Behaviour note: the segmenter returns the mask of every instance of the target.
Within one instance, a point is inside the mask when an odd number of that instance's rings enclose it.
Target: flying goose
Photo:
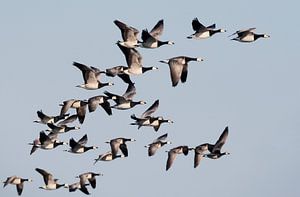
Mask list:
[[[106,142],[107,143],[109,143],[111,147],[112,157],[115,158],[117,157],[117,154],[120,149],[121,151],[126,158],[128,155],[128,151],[126,143],[128,141],[136,141],[136,140],[131,138],[127,138],[119,137],[120,138],[116,138]]]
[[[159,62],[164,63],[165,63],[169,65],[170,73],[172,84],[173,87],[176,87],[179,81],[180,79],[182,83],[185,83],[187,79],[188,71],[188,62],[191,61],[196,61],[200,62],[204,60],[201,58],[196,58],[184,56],[177,56],[179,57],[174,57],[167,60],[163,60]]]
[[[55,148],[60,145],[64,145],[68,144],[66,142],[62,142],[57,139],[57,133],[52,133],[51,131],[48,135],[41,131],[39,135],[39,138],[34,140],[33,143],[29,143],[29,145],[32,145],[32,149],[31,150],[30,155],[34,153],[38,148],[46,150],[50,150]]]
[[[160,46],[168,44],[168,45],[172,45],[175,43],[172,41],[160,41],[159,38],[162,34],[164,27],[164,22],[165,21],[161,20],[157,22],[157,23],[149,33],[147,29],[146,29],[142,31],[142,39],[143,41],[141,46],[145,48],[151,48],[151,49],[160,47]]]
[[[80,183],[81,187],[84,187],[88,181],[94,190],[96,187],[96,176],[103,176],[103,174],[91,172],[85,172],[87,173],[83,173],[77,176],[77,178],[81,179],[80,180]]]
[[[135,84],[128,84],[128,86],[125,92],[122,96],[115,94],[109,93],[111,92],[105,91],[104,94],[110,99],[114,100],[115,104],[116,103],[113,107],[112,105],[111,108],[122,110],[125,110],[130,109],[136,106],[137,105],[142,105],[147,103],[144,101],[134,101],[132,100],[136,93],[136,89],[134,85]]]
[[[222,32],[226,32],[226,30],[222,29],[215,29],[216,27],[216,25],[214,24],[206,27],[202,24],[199,22],[198,18],[194,18],[192,22],[192,27],[195,32],[195,33],[187,37],[189,39],[203,39],[208,38],[215,34],[216,33]]]
[[[137,37],[139,32],[136,28],[129,26],[122,22],[118,20],[115,20],[114,23],[120,30],[122,35],[123,41],[118,41],[118,45],[119,44],[125,47],[130,48],[134,48],[138,46],[138,39]]]
[[[163,117],[159,116],[157,117],[151,116],[157,109],[159,105],[159,100],[157,100],[140,116],[142,117],[136,117],[135,114],[131,115],[131,119],[135,120],[135,122],[130,124],[131,125],[138,125],[138,129],[139,129],[143,126],[149,126],[153,127],[155,131],[158,131],[162,123],[173,123],[173,121],[172,120],[164,119]]]
[[[112,115],[112,112],[110,104],[108,101],[108,97],[107,96],[97,95],[99,96],[95,96],[88,99],[88,106],[89,112],[94,112],[97,108],[100,105],[105,111],[108,115]]]
[[[231,153],[227,152],[221,152],[221,149],[222,147],[225,143],[228,136],[228,127],[226,127],[215,144],[208,144],[208,149],[210,153],[209,154],[205,154],[204,157],[210,158],[213,159],[217,159],[223,156],[224,155],[228,155]]]
[[[195,148],[190,148],[187,146],[179,146],[177,147],[170,149],[172,150],[167,151],[168,153],[168,157],[166,165],[166,171],[170,168],[176,158],[176,157],[178,154],[182,154],[182,152],[185,156],[189,154],[187,153]]]
[[[71,115],[67,118],[57,123],[57,126],[61,126],[66,125],[70,123],[72,123],[76,120],[78,119],[78,115],[76,114],[72,114],[74,115]]]
[[[93,149],[97,149],[99,147],[93,146],[88,146],[90,147],[85,146],[86,142],[87,144],[88,138],[86,133],[83,137],[76,142],[74,139],[75,138],[72,138],[69,140],[70,150],[67,151],[69,152],[78,154],[83,153],[89,150]]]
[[[99,155],[97,159],[95,159],[94,165],[99,161],[111,161],[117,158],[122,158],[126,156],[122,155],[115,155],[114,157],[111,151],[109,151],[103,154]]]
[[[124,82],[128,84],[132,84],[133,83],[130,78],[130,76],[128,70],[129,68],[125,66],[117,66],[110,68],[106,69],[106,76],[113,77],[117,76],[121,78]]]
[[[64,187],[69,189],[69,192],[74,192],[78,189],[83,192],[83,193],[88,195],[90,194],[87,188],[85,187],[90,184],[87,184],[81,185],[80,182],[78,182],[68,185],[64,185],[66,186]]]
[[[58,179],[54,179],[52,174],[44,170],[39,168],[35,168],[35,170],[43,176],[44,181],[45,185],[41,187],[38,188],[48,190],[54,190],[64,186],[67,186],[67,184],[60,184],[56,181],[58,181]]]
[[[73,65],[79,69],[81,70],[83,76],[84,82],[84,84],[79,85],[75,86],[78,87],[89,90],[95,90],[101,88],[105,86],[111,86],[114,84],[110,82],[108,83],[104,83],[100,82],[100,74],[102,73],[106,73],[103,71],[101,71],[97,68],[90,66],[92,67],[89,67],[83,64],[77,62],[73,62]]]
[[[157,116],[159,117],[150,117],[150,127],[151,125],[156,132],[159,130],[159,129],[162,123],[173,123],[173,121],[168,119],[165,119],[161,116]]]
[[[26,181],[31,182],[33,181],[30,179],[25,179],[20,177],[14,176],[10,176],[12,177],[7,177],[6,181],[2,182],[4,183],[3,187],[5,187],[9,184],[16,185],[16,190],[17,188],[18,195],[21,195],[23,190],[24,184],[22,184]]]
[[[62,107],[61,110],[60,115],[64,114],[71,108],[72,108],[76,109],[77,117],[79,121],[80,124],[84,124],[83,123],[85,119],[86,112],[86,108],[88,103],[88,101],[84,100],[72,99],[68,99],[70,100],[63,101],[63,103],[59,105]],[[75,119],[77,118],[73,117],[71,118],[75,118]]]
[[[122,44],[117,43],[118,46],[123,53],[125,57],[127,64],[128,68],[125,68],[124,73],[130,75],[130,74],[135,75],[140,75],[150,70],[155,70],[159,68],[155,67],[144,67],[142,64],[142,57],[141,55],[136,49],[132,48],[128,48],[121,45]]]
[[[143,126],[150,126],[151,122],[150,121],[151,116],[158,108],[159,104],[159,100],[158,99],[144,112],[143,113],[139,118],[134,115],[136,114],[132,114],[131,117],[131,119],[135,120],[135,122],[130,124],[131,125],[138,125],[138,129],[139,129]]]
[[[241,42],[253,42],[257,40],[259,38],[269,38],[270,36],[266,34],[257,34],[253,32],[256,28],[248,28],[250,29],[243,30],[239,30],[234,33],[231,35],[229,36],[232,36],[236,34],[237,34],[237,37],[232,39],[233,40]]]
[[[66,125],[61,125],[59,126],[52,123],[47,123],[47,126],[51,129],[46,129],[45,131],[56,133],[65,133],[72,130],[79,130],[80,128],[81,127],[74,126],[70,127]]]
[[[195,168],[199,165],[201,160],[205,154],[203,153],[208,150],[208,144],[206,143],[204,144],[202,144],[196,147],[195,146],[194,153],[195,151],[194,160],[194,168]]]
[[[171,144],[171,142],[166,140],[168,134],[167,133],[163,135],[154,140],[152,143],[144,147],[148,148],[148,156],[153,156],[159,148],[160,148],[166,144]]]
[[[33,122],[43,124],[51,123],[55,123],[63,119],[64,119],[69,116],[69,114],[65,114],[56,116],[49,116],[43,113],[42,110],[38,111],[37,110],[37,114],[39,118],[39,120],[36,120]]]

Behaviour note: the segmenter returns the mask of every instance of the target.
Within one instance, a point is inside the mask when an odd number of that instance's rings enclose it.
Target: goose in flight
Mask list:
[[[123,80],[123,82],[127,83],[128,84],[133,84],[133,83],[130,78],[130,76],[128,70],[129,68],[125,66],[117,66],[110,68],[106,69],[106,76],[113,77],[117,76]]]
[[[94,190],[96,187],[96,176],[103,176],[103,174],[91,172],[85,172],[87,173],[83,173],[77,176],[77,178],[81,179],[80,180],[80,183],[81,187],[85,187],[87,183],[88,182],[92,187]]]
[[[171,142],[166,140],[166,139],[168,135],[167,133],[163,135],[162,135],[153,141],[153,142],[146,146],[144,147],[148,148],[148,156],[153,156],[156,152],[158,149],[167,144],[171,144]]]
[[[48,172],[45,170],[38,168],[34,169],[43,176],[43,178],[45,185],[41,187],[38,188],[48,190],[54,190],[64,186],[67,186],[67,184],[60,184],[58,183],[58,179],[54,179],[52,174]]]
[[[9,176],[11,177],[7,177],[6,181],[2,182],[4,183],[3,187],[5,187],[9,184],[16,185],[16,187],[18,195],[21,195],[23,190],[24,184],[25,181],[32,182],[32,179],[23,178],[16,176]]]
[[[64,145],[68,144],[66,142],[62,142],[57,139],[57,133],[50,132],[47,136],[47,134],[44,133],[46,132],[41,131],[39,135],[39,138],[34,140],[33,143],[29,143],[29,145],[32,145],[32,149],[31,150],[30,155],[34,153],[38,148],[46,150],[50,150],[55,148],[60,145]]]
[[[87,134],[85,134],[82,138],[77,141],[74,140],[74,138],[72,138],[69,140],[70,150],[67,151],[69,152],[79,154],[86,152],[89,150],[93,149],[97,149],[99,147],[93,146],[85,146],[88,140]]]
[[[256,30],[256,28],[248,28],[250,29],[243,30],[239,30],[234,33],[231,35],[229,36],[237,35],[237,37],[232,39],[233,40],[241,42],[253,42],[257,40],[259,38],[269,38],[270,36],[266,34],[258,34],[254,33],[254,30]]]
[[[51,123],[47,123],[47,126],[50,128],[45,130],[46,131],[56,133],[64,133],[68,132],[72,130],[79,130],[80,128],[81,127],[73,126],[68,126],[64,124],[65,125],[56,125]]]
[[[126,143],[128,141],[137,141],[134,139],[130,138],[118,137],[120,138],[116,138],[106,142],[107,143],[109,143],[111,147],[112,157],[115,158],[117,157],[117,153],[119,152],[119,149],[125,157],[128,157],[128,151]]]
[[[180,146],[170,149],[172,150],[167,151],[168,153],[168,157],[166,165],[166,171],[169,170],[173,163],[176,158],[177,155],[180,154],[184,154],[185,156],[189,154],[187,153],[195,148],[188,148],[190,147],[183,145],[185,146]]]
[[[160,61],[161,63],[165,63],[169,65],[171,81],[172,81],[172,86],[175,87],[176,87],[179,81],[181,80],[182,83],[185,83],[187,79],[188,71],[188,62],[192,61],[196,61],[200,62],[204,60],[201,58],[182,56],[177,56],[179,57],[174,57],[169,59]]]
[[[117,44],[118,46],[123,53],[125,57],[127,64],[128,67],[123,67],[123,72],[128,75],[140,75],[148,71],[158,69],[158,68],[153,66],[149,67],[144,67],[142,63],[142,57],[141,55],[136,49],[132,48],[128,48],[118,43]]]
[[[138,129],[139,129],[143,126],[148,126],[153,127],[154,131],[158,131],[162,123],[173,123],[173,121],[172,120],[164,119],[163,117],[159,116],[157,117],[151,116],[158,108],[159,104],[159,100],[157,100],[140,116],[142,117],[136,117],[135,114],[131,115],[131,119],[135,120],[135,122],[130,124],[131,125],[138,125]]]
[[[75,118],[78,118],[80,124],[84,124],[83,123],[85,119],[86,112],[86,108],[88,103],[89,102],[85,100],[73,99],[68,99],[70,100],[65,100],[61,105],[60,103],[61,109],[60,115],[66,114],[67,111],[71,108],[72,108],[76,109],[77,117]],[[60,123],[59,123],[60,125],[62,124]],[[74,118],[76,117],[71,117]]]
[[[103,154],[99,155],[97,159],[95,159],[94,165],[99,161],[111,161],[117,158],[121,158],[125,157],[125,156],[121,154],[122,155],[115,155],[115,157],[112,153],[112,151],[109,151]]]
[[[79,85],[75,86],[78,87],[89,90],[95,90],[106,86],[110,86],[114,85],[114,84],[110,82],[108,83],[104,83],[100,82],[100,75],[101,73],[105,73],[104,71],[100,71],[98,68],[92,67],[94,66],[89,67],[83,64],[77,62],[73,62],[73,66],[74,66],[81,70],[83,76],[84,82],[84,84]]]
[[[125,92],[122,96],[120,95],[114,94],[107,91],[104,92],[105,95],[110,99],[114,100],[115,103],[117,103],[113,106],[110,107],[113,108],[121,110],[125,110],[130,109],[136,106],[137,105],[142,105],[147,103],[144,101],[134,101],[132,100],[133,98],[136,94],[136,89],[134,85],[135,84],[128,84],[128,86]]]
[[[65,119],[70,115],[68,114],[64,114],[56,116],[50,116],[43,113],[41,109],[40,111],[37,111],[37,113],[39,120],[36,120],[33,122],[43,124],[51,123],[55,123],[61,120]]]
[[[228,132],[228,127],[226,127],[215,144],[208,144],[208,151],[210,152],[209,154],[205,154],[204,157],[210,158],[213,159],[217,159],[223,156],[224,155],[228,155],[231,153],[227,152],[221,152],[221,150],[227,139],[229,131]]]
[[[139,33],[139,32],[136,28],[129,26],[126,24],[118,20],[114,20],[114,24],[120,29],[123,41],[118,41],[118,45],[119,44],[125,47],[130,48],[134,48],[138,46],[139,45],[138,42],[139,42],[137,37]]]
[[[88,108],[89,112],[93,112],[98,108],[96,107],[101,106],[105,111],[108,115],[112,115],[112,112],[110,104],[108,101],[109,98],[107,96],[99,95],[97,96],[95,96],[88,99]]]
[[[175,43],[172,41],[160,41],[159,38],[162,35],[164,27],[164,22],[165,21],[161,20],[157,22],[157,23],[149,33],[147,29],[146,29],[142,31],[142,39],[143,41],[141,46],[145,48],[150,48],[152,49],[157,48],[163,45],[172,45]]]
[[[194,148],[195,155],[194,156],[194,168],[196,168],[200,163],[200,162],[205,154],[204,152],[208,150],[208,144],[206,143],[204,144],[198,145],[198,146]]]
[[[216,29],[216,25],[214,24],[211,25],[206,27],[207,26],[205,26],[199,22],[198,18],[194,18],[192,22],[192,27],[195,32],[195,33],[187,37],[189,39],[203,39],[208,38],[214,35],[214,34],[222,32],[226,32],[226,30],[222,29]]]
[[[64,187],[69,189],[69,192],[75,192],[77,189],[81,191],[85,194],[90,195],[90,194],[86,186],[90,184],[87,184],[81,185],[80,182],[78,182],[68,185],[64,185],[66,186]]]

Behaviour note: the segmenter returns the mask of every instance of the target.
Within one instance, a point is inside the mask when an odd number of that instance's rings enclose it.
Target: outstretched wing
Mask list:
[[[164,27],[164,23],[163,19],[157,22],[157,23],[150,32],[150,33],[154,38],[158,40],[159,38],[160,35],[161,37]]]
[[[194,18],[192,22],[192,26],[194,31],[199,31],[201,29],[205,29],[206,27],[202,24],[199,22],[198,18]]]
[[[151,114],[155,112],[157,109],[159,105],[159,100],[157,100],[142,114],[141,118],[143,118],[151,116]]]
[[[168,170],[170,168],[174,161],[176,157],[177,154],[173,151],[171,149],[168,153],[168,157],[166,165],[166,170]]]
[[[221,151],[222,146],[224,145],[228,136],[228,127],[226,127],[219,138],[215,144],[213,149],[212,152]]]
[[[52,174],[51,174],[48,172],[42,169],[38,168],[34,169],[43,176],[44,182],[46,185],[47,185],[49,181],[53,181],[53,177]]]
[[[85,145],[87,143],[88,139],[87,134],[86,134],[80,139],[79,139],[77,143],[81,145]]]
[[[122,95],[125,99],[130,100],[132,100],[134,96],[136,93],[136,89],[133,83],[132,84],[128,84],[128,87],[124,94]]]
[[[168,134],[167,133],[165,134],[160,136],[153,142],[161,141],[165,140],[167,138]]]

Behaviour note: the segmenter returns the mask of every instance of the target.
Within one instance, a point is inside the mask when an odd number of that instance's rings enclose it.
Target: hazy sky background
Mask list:
[[[53,191],[44,191],[37,188],[44,185],[42,178],[34,169],[38,167],[48,170],[63,183],[74,183],[76,175],[88,171],[101,172],[105,176],[97,178],[98,184],[95,190],[89,189],[93,196],[175,196],[242,196],[246,197],[261,196],[300,196],[299,186],[300,112],[299,22],[299,3],[295,1],[189,1],[107,1],[73,1],[0,1],[0,43],[1,75],[0,79],[1,95],[1,163],[0,176],[2,181],[12,175],[32,178],[34,182],[26,183],[22,196],[84,196],[81,192],[70,193],[64,188]],[[37,137],[47,126],[32,123],[37,118],[36,111],[42,109],[46,114],[53,115],[60,113],[59,103],[70,98],[84,99],[101,94],[106,90],[115,93],[123,94],[127,86],[118,78],[103,77],[101,81],[113,81],[115,86],[93,91],[84,90],[74,87],[83,82],[80,71],[71,64],[76,61],[103,69],[118,65],[126,65],[124,56],[115,44],[122,37],[118,28],[112,23],[116,18],[140,30],[146,28],[151,29],[160,19],[164,19],[165,27],[161,40],[173,40],[176,44],[155,49],[138,49],[143,56],[144,66],[158,66],[159,70],[149,72],[142,76],[132,77],[136,83],[137,93],[135,100],[145,100],[147,105],[139,106],[127,111],[113,111],[113,116],[109,117],[101,108],[87,116],[80,130],[61,135],[61,139],[67,141],[72,137],[78,139],[87,133],[89,140],[87,145],[98,145],[100,149],[80,155],[76,155],[62,151],[68,146],[49,151],[40,150],[29,156],[31,147],[27,144]],[[204,159],[198,168],[193,168],[193,153],[186,157],[179,155],[169,171],[165,171],[167,156],[166,150],[179,145],[196,146],[205,142],[214,143],[226,126],[229,126],[229,137],[222,150],[232,153],[217,160]],[[190,62],[187,82],[175,88],[171,87],[168,66],[157,61],[179,55],[185,55],[205,58],[203,62]],[[175,124],[164,124],[156,134],[151,127],[138,129],[129,125],[131,114],[139,115],[157,99],[161,99],[157,114],[173,120]],[[93,166],[94,159],[100,154],[109,151],[109,145],[103,142],[120,136],[135,138],[136,142],[128,143],[129,157],[109,162],[99,162]],[[205,25],[216,23],[218,28],[225,28],[227,32],[205,40],[189,40],[185,38],[192,33],[191,20],[196,17]],[[257,27],[256,33],[268,33],[272,37],[268,39],[260,39],[253,43],[239,43],[231,40],[227,37],[236,30]],[[173,144],[164,146],[154,157],[149,158],[145,146],[163,133],[168,133]],[[0,190],[0,196],[18,196],[14,185]]]

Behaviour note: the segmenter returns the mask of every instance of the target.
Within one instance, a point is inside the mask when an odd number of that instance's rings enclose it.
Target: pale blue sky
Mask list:
[[[83,172],[90,171],[101,172],[105,176],[98,178],[97,190],[89,189],[93,196],[140,196],[149,197],[155,195],[181,196],[186,195],[193,197],[200,196],[249,197],[256,196],[300,196],[298,185],[300,160],[298,156],[300,135],[299,128],[300,101],[299,34],[299,3],[295,1],[274,2],[253,0],[248,2],[242,1],[207,2],[197,1],[172,2],[162,1],[134,1],[128,2],[108,1],[47,1],[0,1],[0,56],[2,68],[0,80],[2,111],[0,136],[2,140],[0,152],[2,156],[0,175],[2,181],[8,176],[15,175],[32,178],[34,182],[26,183],[22,196],[83,196],[81,192],[69,193],[65,188],[54,191],[43,191],[37,188],[44,184],[40,175],[33,169],[38,167],[49,171],[62,182],[71,183],[76,181],[75,176]],[[132,79],[136,82],[137,94],[135,98],[145,100],[147,104],[128,111],[113,111],[113,116],[108,117],[102,109],[87,115],[86,120],[79,130],[60,136],[66,141],[71,137],[78,139],[87,132],[90,145],[98,145],[99,149],[79,156],[62,151],[68,147],[60,147],[51,151],[39,150],[30,157],[30,147],[26,144],[32,141],[45,126],[32,123],[36,118],[36,111],[41,109],[48,114],[60,113],[58,104],[64,100],[72,98],[84,99],[100,94],[105,90],[122,94],[127,86],[117,78],[104,77],[102,81],[114,81],[116,86],[93,91],[88,91],[74,87],[82,82],[81,73],[71,65],[74,60],[103,69],[126,63],[123,55],[115,44],[121,37],[119,29],[112,23],[116,18],[141,30],[145,28],[151,29],[159,19],[164,19],[165,27],[161,40],[174,40],[175,46],[164,46],[156,50],[139,49],[145,66],[150,65],[158,66],[160,69]],[[223,148],[232,154],[217,160],[203,160],[198,168],[193,169],[193,154],[178,157],[169,171],[165,171],[167,156],[166,150],[179,145],[195,146],[207,142],[214,143],[225,127],[229,125],[229,138]],[[199,56],[205,59],[202,63],[192,62],[189,66],[189,73],[187,82],[175,88],[171,87],[168,66],[157,61],[179,55]],[[161,99],[157,114],[173,120],[174,124],[164,124],[157,134],[150,128],[137,129],[129,125],[131,113],[140,114],[157,99]],[[111,162],[99,162],[94,166],[93,161],[99,154],[108,151],[109,147],[104,141],[120,136],[136,138],[136,142],[128,143],[129,157]],[[191,22],[195,16],[205,25],[216,23],[218,28],[224,28],[228,31],[205,40],[196,41],[185,38],[192,33]],[[232,41],[227,37],[236,30],[257,27],[256,33],[268,33],[271,39],[262,39],[248,44]],[[148,158],[145,145],[166,132],[173,144],[164,147],[152,158]],[[0,190],[0,196],[16,196],[15,187],[10,186]]]

